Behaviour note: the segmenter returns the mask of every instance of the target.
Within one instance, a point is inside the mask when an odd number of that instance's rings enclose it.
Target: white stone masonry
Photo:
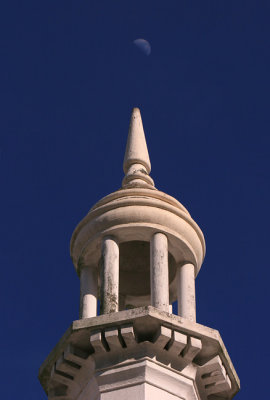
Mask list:
[[[107,237],[103,239],[102,252],[101,280],[100,306],[102,314],[107,314],[113,312],[118,312],[119,306],[119,247],[115,239],[111,237]]]
[[[195,274],[194,267],[192,264],[188,263],[178,267],[177,275],[178,281],[178,315],[191,321],[196,321],[196,314],[195,291]]]
[[[85,267],[81,269],[80,280],[81,295],[80,308],[80,317],[84,319],[84,318],[88,318],[93,317],[97,315],[97,296],[98,292],[97,271],[93,268],[89,267]]]
[[[151,237],[150,250],[150,264],[151,282],[151,305],[159,309],[164,311],[169,312],[169,282],[168,259],[168,241],[166,236],[162,233],[156,233]]]

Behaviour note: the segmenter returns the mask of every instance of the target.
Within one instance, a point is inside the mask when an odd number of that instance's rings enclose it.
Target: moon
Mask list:
[[[138,49],[142,51],[145,55],[149,56],[151,52],[151,48],[150,44],[147,40],[143,39],[137,39],[133,41],[133,42]]]

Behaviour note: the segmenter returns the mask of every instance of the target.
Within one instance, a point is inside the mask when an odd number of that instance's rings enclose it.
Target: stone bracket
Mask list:
[[[231,381],[221,360],[219,356],[216,356],[202,366],[198,366],[197,373],[197,382],[199,379],[199,384],[204,391],[206,397],[207,399],[210,395],[219,394],[223,392],[226,396],[226,392],[230,391],[231,387]]]
[[[46,360],[41,368],[39,378],[50,400],[82,400],[81,393],[87,394],[90,400],[98,398],[100,391],[104,389],[100,385],[103,377],[113,376],[113,369],[117,375],[122,370],[129,371],[129,366],[134,365],[132,377],[136,380],[137,363],[151,365],[150,370],[147,366],[146,371],[160,370],[166,371],[166,376],[172,375],[181,377],[182,382],[190,381],[201,400],[232,399],[239,389],[239,380],[220,336],[217,331],[149,307],[142,309],[129,310],[79,321],[75,321]],[[179,395],[185,397],[185,393],[180,388]]]
[[[88,382],[89,378],[94,372],[94,363],[90,356],[90,354],[77,347],[73,346],[72,344],[68,344],[62,354],[55,363],[52,369],[48,395],[49,400],[74,400],[81,389],[82,385],[83,386]]]
[[[96,368],[99,364],[99,358],[103,363],[106,359],[109,364],[114,365],[115,363],[123,362],[134,354],[142,352],[146,356],[154,357],[159,361],[168,360],[167,365],[170,360],[179,361],[173,368],[183,369],[192,362],[201,349],[202,345],[200,340],[171,329],[161,325],[151,340],[137,340],[132,324],[120,327],[112,327],[100,330],[90,333],[89,341],[92,349],[90,353],[86,353],[80,349],[69,344],[54,365],[51,375],[49,395],[49,400],[71,400],[75,399],[81,387],[89,381],[94,371],[94,366],[89,373],[89,359]],[[81,378],[85,376],[85,380]]]
[[[153,337],[149,340],[137,340],[132,324],[128,326],[124,326],[120,328],[111,328],[103,330],[100,330],[90,334],[90,341],[93,351],[93,356],[97,359],[100,354],[107,352],[107,353],[117,351],[119,357],[119,352],[124,351],[143,344],[148,343],[152,346],[148,348],[155,350],[156,353],[163,352],[169,355],[173,358],[177,358],[181,359],[185,366],[191,363],[200,351],[202,347],[201,340],[184,334],[166,327],[162,326],[158,329]]]

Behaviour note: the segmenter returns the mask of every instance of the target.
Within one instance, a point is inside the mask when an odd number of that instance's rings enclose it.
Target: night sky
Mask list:
[[[270,193],[269,181],[270,125],[269,109],[270,77],[270,1],[215,0],[209,1],[110,0],[106,1],[35,0],[17,1],[10,0],[0,4],[0,111],[1,235],[0,239],[1,285],[1,399],[45,400],[46,396],[37,379],[39,366],[73,320],[78,319],[79,305],[79,281],[69,255],[69,241],[76,225],[99,199],[120,187],[123,176],[122,166],[131,111],[136,106],[141,110],[152,166],[152,175],[157,188],[177,198],[189,211],[205,235],[207,251],[205,261],[196,281],[197,317],[199,323],[219,330],[241,381],[242,390],[235,397],[240,400],[267,399],[269,374],[268,322],[269,318],[269,215]],[[132,43],[137,38],[147,39],[153,51],[148,56]]]

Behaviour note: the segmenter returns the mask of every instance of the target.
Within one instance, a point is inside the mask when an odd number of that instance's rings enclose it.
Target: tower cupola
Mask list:
[[[97,298],[99,293],[102,313],[108,313],[136,307],[150,305],[168,312],[172,303],[178,299],[178,314],[195,322],[196,317],[195,306],[195,279],[201,267],[205,253],[205,244],[203,234],[184,206],[174,198],[156,189],[150,176],[151,166],[140,111],[135,107],[132,112],[123,167],[125,175],[122,184],[122,188],[100,200],[89,212],[76,228],[71,238],[71,256],[75,267],[81,279],[81,317],[86,318],[95,316],[97,312]]]
[[[239,390],[239,380],[218,331],[196,323],[195,288],[195,279],[201,267],[205,253],[205,244],[203,234],[184,206],[174,198],[156,189],[150,174],[151,166],[139,109],[135,108],[132,113],[124,161],[124,177],[121,188],[98,201],[78,225],[71,238],[71,256],[81,283],[80,304],[80,318],[72,323],[40,368],[39,379],[50,400],[223,400],[230,400]],[[178,316],[172,313],[172,303],[178,300]],[[96,311],[100,300],[100,314]]]

